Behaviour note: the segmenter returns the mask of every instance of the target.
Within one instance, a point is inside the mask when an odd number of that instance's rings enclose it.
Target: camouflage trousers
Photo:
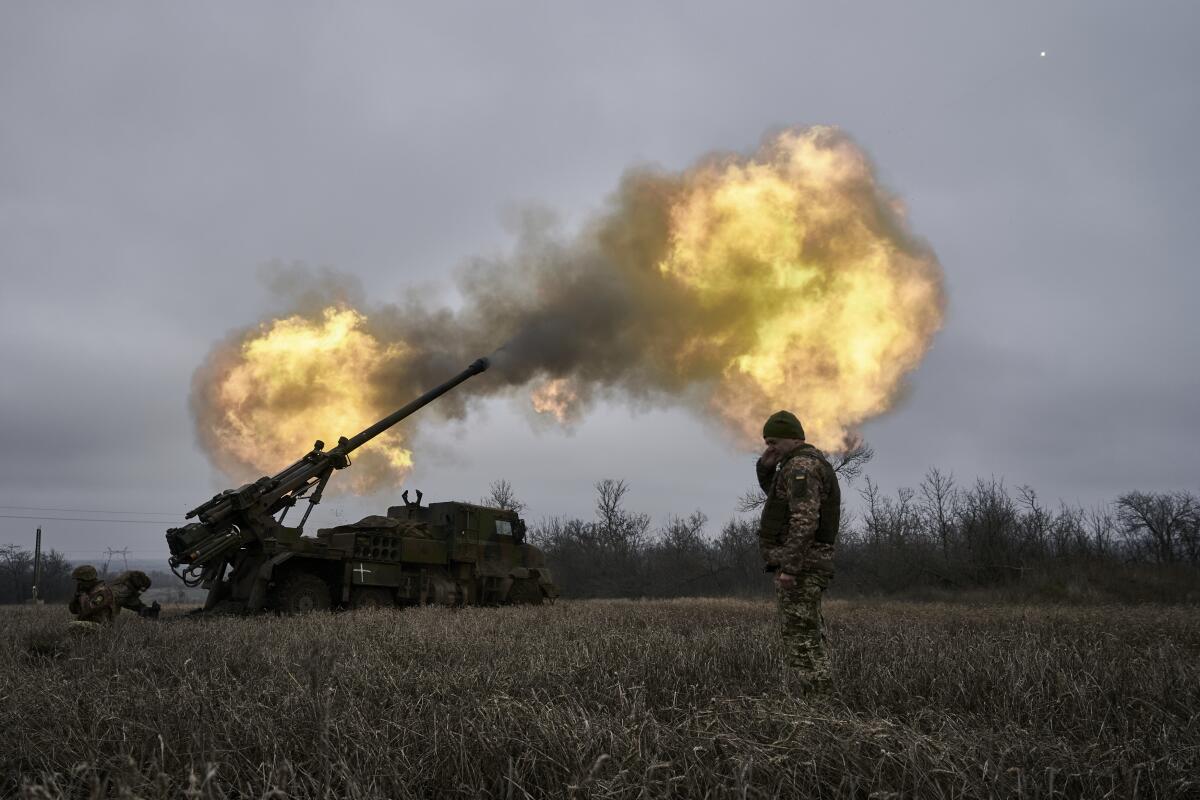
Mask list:
[[[821,599],[831,577],[816,571],[796,576],[795,584],[788,588],[777,588],[780,628],[783,650],[783,674],[785,685],[791,692],[798,694],[815,694],[829,692],[832,687],[829,659],[823,640],[823,619],[821,613]]]

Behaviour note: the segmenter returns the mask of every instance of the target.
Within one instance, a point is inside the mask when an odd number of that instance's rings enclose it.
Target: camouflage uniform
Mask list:
[[[72,575],[77,581],[75,594],[69,604],[69,610],[76,615],[76,622],[91,623],[110,623],[116,611],[115,600],[112,590],[102,581],[98,579],[95,569],[85,565],[75,569]]]
[[[122,572],[110,585],[114,599],[114,614],[118,613],[123,608],[136,612],[141,617],[154,617],[158,615],[159,606],[157,602],[149,606],[142,602],[141,593],[150,587],[151,581],[144,571],[136,570]]]
[[[760,532],[760,550],[769,571],[788,573],[796,578],[790,588],[777,587],[780,627],[784,651],[784,670],[790,688],[801,693],[826,692],[831,688],[829,659],[823,644],[821,598],[833,575],[834,538],[836,534],[840,509],[840,489],[834,472],[822,453],[811,445],[803,444],[783,458],[774,469],[758,464],[759,481],[767,495]]]

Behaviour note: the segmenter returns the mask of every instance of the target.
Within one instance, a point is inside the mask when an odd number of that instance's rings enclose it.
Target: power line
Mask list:
[[[0,514],[0,518],[11,519],[42,520],[47,520],[81,522],[102,522],[163,525],[169,524],[173,521],[127,519],[98,518],[55,517],[14,515]],[[174,521],[179,521],[177,517]]]
[[[81,555],[102,557],[106,554],[106,550],[60,550],[54,547],[53,551],[65,555]],[[147,554],[162,555],[164,558],[169,555],[165,548],[161,550],[149,549],[128,550],[129,555],[134,556]]]
[[[176,516],[176,512],[160,512],[125,510],[110,510],[88,509],[65,508],[55,507],[34,507],[7,505],[0,505],[0,509],[35,511],[44,511],[78,513],[124,514],[143,515],[172,516]]]

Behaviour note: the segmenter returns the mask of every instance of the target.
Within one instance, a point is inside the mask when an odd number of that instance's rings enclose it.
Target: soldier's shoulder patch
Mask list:
[[[789,486],[793,497],[797,498],[806,497],[813,486],[820,486],[821,480],[820,463],[815,459],[803,456],[799,456],[790,463],[791,471]]]
[[[808,491],[808,476],[807,472],[801,469],[793,470],[789,484],[790,491],[793,498],[798,499],[806,498]]]

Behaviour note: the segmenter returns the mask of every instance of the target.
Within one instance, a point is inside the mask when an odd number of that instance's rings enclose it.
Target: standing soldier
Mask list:
[[[115,611],[115,604],[112,590],[103,581],[99,580],[96,569],[90,565],[82,565],[73,570],[72,577],[76,582],[75,593],[69,605],[69,609],[77,618],[72,624],[81,627],[92,627],[111,622]]]
[[[762,429],[766,448],[756,465],[759,483],[766,495],[759,532],[760,548],[768,572],[775,573],[784,656],[785,677],[791,689],[801,694],[827,693],[832,687],[828,657],[822,642],[821,597],[833,574],[834,543],[840,520],[840,489],[835,472],[822,452],[805,442],[803,429],[795,414],[781,410],[770,417]]]
[[[110,585],[115,602],[114,613],[119,613],[120,609],[124,608],[135,612],[141,617],[157,618],[161,608],[158,602],[148,605],[144,604],[140,595],[151,586],[151,580],[147,574],[140,570],[132,570],[121,573]]]

